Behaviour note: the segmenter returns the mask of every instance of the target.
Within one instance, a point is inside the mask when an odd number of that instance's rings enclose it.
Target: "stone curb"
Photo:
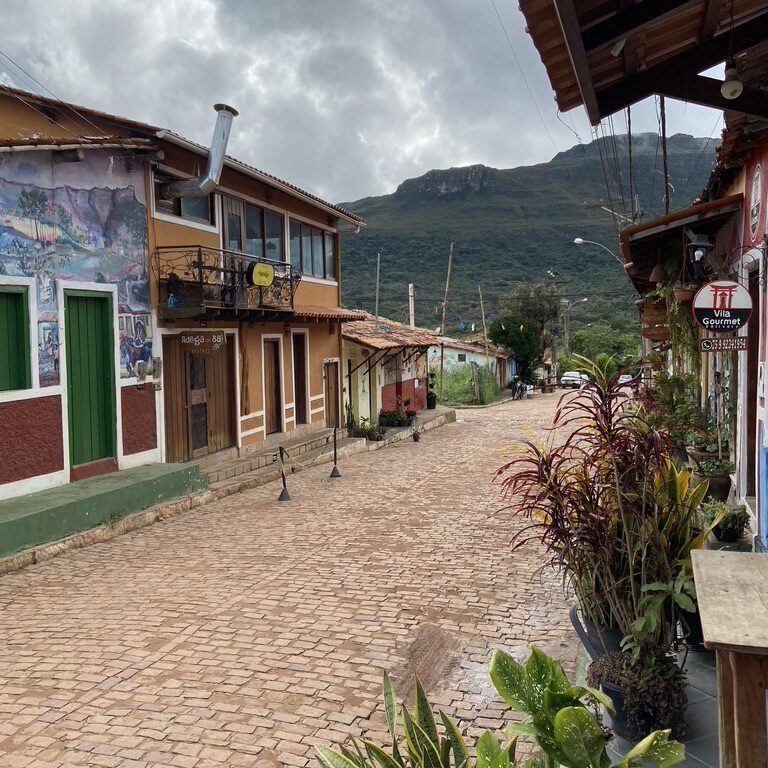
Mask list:
[[[137,530],[206,504],[213,503],[236,493],[261,486],[281,478],[277,467],[273,472],[262,474],[224,488],[203,490],[129,514],[113,524],[100,526],[80,532],[59,540],[21,551],[0,559],[0,576],[90,545],[107,541],[129,532]],[[360,443],[344,446],[338,450],[337,457],[343,457],[379,449],[408,438],[413,433],[414,427],[408,427],[379,442],[360,441]],[[422,432],[456,421],[455,411],[450,410],[415,428]],[[308,467],[332,462],[332,452],[318,456]]]

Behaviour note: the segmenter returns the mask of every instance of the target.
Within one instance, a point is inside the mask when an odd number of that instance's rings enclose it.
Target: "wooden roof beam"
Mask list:
[[[659,86],[657,92],[662,95],[721,110],[730,110],[759,118],[768,119],[768,101],[765,94],[755,89],[744,89],[743,93],[736,99],[729,100],[724,98],[721,93],[722,82],[715,79],[698,75],[678,82],[670,81]]]
[[[687,82],[698,82],[698,73],[721,62],[731,53],[736,54],[756,45],[764,40],[768,26],[768,11],[736,28],[731,32],[726,32],[679,53],[654,66],[625,78],[619,82],[596,93],[598,106],[598,119],[612,114],[653,94],[666,94],[675,82],[682,89]],[[739,103],[742,98],[727,102],[726,108],[739,111]],[[711,89],[705,83],[698,88],[700,92],[711,94]],[[691,93],[694,97],[697,91],[692,87]],[[707,106],[723,107],[705,102]]]
[[[568,55],[586,112],[591,122],[596,125],[600,120],[599,109],[585,48],[582,40],[580,24],[573,0],[553,0],[553,5],[556,12]]]
[[[691,5],[699,0],[644,0],[643,2],[633,5],[583,31],[582,38],[584,49],[589,52],[599,47],[627,36],[649,23],[657,21],[687,5]]]

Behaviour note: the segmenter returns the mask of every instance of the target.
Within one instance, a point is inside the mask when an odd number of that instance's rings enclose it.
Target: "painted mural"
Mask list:
[[[146,213],[142,164],[101,150],[87,151],[84,161],[56,163],[51,152],[29,152],[0,156],[0,278],[4,275],[36,278],[38,311],[38,357],[41,386],[59,384],[59,313],[56,286],[58,280],[117,284],[120,333],[121,373],[123,377],[135,376],[138,361],[152,363],[152,345],[147,264]]]

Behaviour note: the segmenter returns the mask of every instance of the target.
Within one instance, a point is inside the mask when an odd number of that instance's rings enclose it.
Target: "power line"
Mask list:
[[[560,151],[554,141],[536,100],[532,90],[528,82],[513,45],[494,0],[490,0],[509,47],[512,53],[521,75],[529,95],[533,103],[547,135],[554,148],[556,153]]]

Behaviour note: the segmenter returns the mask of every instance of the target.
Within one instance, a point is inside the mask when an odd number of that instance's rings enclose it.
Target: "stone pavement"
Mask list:
[[[213,768],[217,766],[303,766],[313,764],[312,744],[340,742],[352,733],[382,738],[383,720],[380,704],[381,669],[389,669],[399,694],[407,694],[417,672],[435,704],[459,718],[470,733],[501,726],[505,713],[485,674],[491,648],[504,647],[522,659],[533,642],[572,668],[577,652],[557,579],[538,570],[542,557],[536,545],[512,553],[508,542],[520,523],[500,508],[499,488],[490,484],[491,473],[509,453],[509,445],[549,423],[556,395],[460,413],[458,422],[424,434],[420,443],[409,441],[341,461],[342,479],[328,480],[328,466],[314,467],[288,479],[291,503],[276,503],[279,486],[273,482],[106,542],[0,577],[0,768],[72,766]]]

